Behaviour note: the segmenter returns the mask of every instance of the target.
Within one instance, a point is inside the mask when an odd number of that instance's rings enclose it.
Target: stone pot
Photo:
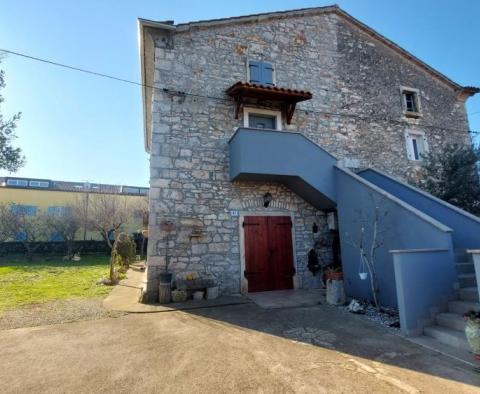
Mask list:
[[[172,302],[185,302],[187,299],[187,292],[184,290],[173,290],[171,293]]]
[[[163,272],[159,274],[159,303],[161,304],[165,304],[171,302],[171,291],[172,273],[167,272]]]
[[[326,300],[328,304],[335,305],[343,305],[346,301],[346,297],[343,284],[343,280],[336,280],[328,279],[327,282]]]
[[[480,313],[471,311],[465,315],[467,321],[465,329],[465,333],[469,344],[476,358],[480,360]]]
[[[219,293],[219,289],[218,286],[214,286],[214,287],[207,288],[206,293],[206,299],[208,300],[212,299],[216,299],[217,298]]]
[[[202,300],[204,297],[204,291],[195,291],[193,294],[193,299],[196,300]]]

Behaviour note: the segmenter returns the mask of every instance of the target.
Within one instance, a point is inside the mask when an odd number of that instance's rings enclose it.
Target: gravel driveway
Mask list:
[[[0,330],[25,327],[29,327],[87,320],[103,319],[109,317],[117,317],[124,314],[120,312],[114,312],[105,310],[102,306],[102,298],[96,299],[84,299],[55,301],[37,304],[34,304],[3,312],[0,312]]]

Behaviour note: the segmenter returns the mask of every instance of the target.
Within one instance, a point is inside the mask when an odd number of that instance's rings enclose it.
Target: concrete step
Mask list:
[[[471,261],[471,254],[467,253],[466,249],[455,249],[454,252],[455,261],[459,262],[463,260],[464,261]]]
[[[407,340],[417,344],[433,351],[435,351],[458,361],[461,361],[474,368],[478,368],[480,366],[480,362],[475,359],[470,349],[468,351],[460,348],[450,346],[442,343],[436,339],[425,335],[414,337],[407,337]]]
[[[475,273],[475,271],[474,264],[470,262],[464,262],[460,263],[457,263],[456,266],[456,270],[458,274],[471,274]]]
[[[437,325],[443,327],[458,331],[464,332],[466,322],[465,321],[462,315],[457,314],[453,313],[446,312],[444,313],[440,313],[436,315],[435,319]]]
[[[480,304],[478,303],[477,303],[458,300],[454,301],[450,301],[448,304],[448,311],[451,313],[455,313],[463,316],[466,313],[471,310],[480,311]]]
[[[472,274],[459,274],[458,276],[458,280],[460,288],[471,287],[473,287],[477,285],[476,282],[476,277],[474,273]]]
[[[424,328],[424,333],[428,336],[436,339],[440,342],[449,346],[455,347],[461,349],[465,351],[469,351],[470,347],[465,336],[464,332],[459,331],[439,326],[429,326]]]
[[[467,287],[459,289],[459,294],[460,300],[478,303],[479,301],[478,287]]]

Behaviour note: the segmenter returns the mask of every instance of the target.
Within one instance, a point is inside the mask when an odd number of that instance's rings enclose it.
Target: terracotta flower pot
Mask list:
[[[326,274],[327,280],[343,280],[343,272],[329,272]]]

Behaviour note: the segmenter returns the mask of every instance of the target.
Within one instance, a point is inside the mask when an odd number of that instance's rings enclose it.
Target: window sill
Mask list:
[[[404,111],[404,116],[408,118],[421,118],[422,116],[423,115],[419,112],[416,112]]]

